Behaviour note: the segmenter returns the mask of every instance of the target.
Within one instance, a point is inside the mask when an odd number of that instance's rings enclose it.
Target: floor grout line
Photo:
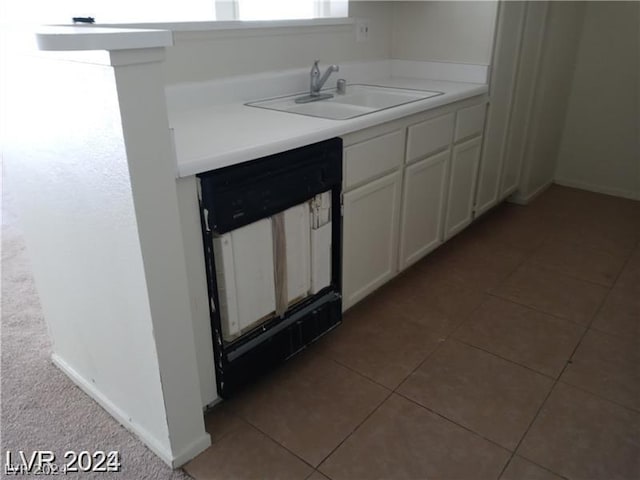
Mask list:
[[[617,340],[628,340],[628,339],[630,335],[626,335],[618,333],[613,333],[609,331],[604,330],[601,328],[592,325],[589,329],[590,330],[594,331],[599,333],[613,338]],[[635,337],[636,338],[640,341],[640,335],[636,334]]]
[[[433,355],[434,355],[441,345],[451,338],[454,330],[453,330],[441,341],[439,341],[437,346],[407,375],[402,380],[396,387],[392,389],[386,386],[332,357],[329,353],[315,352],[317,354],[345,368],[363,378],[387,390],[389,394],[366,417],[325,457],[319,463],[316,467],[305,460],[282,444],[242,415],[236,414],[241,419],[279,445],[309,466],[323,474],[318,469],[336,450],[354,434],[358,431],[363,424],[391,397],[394,393],[403,397],[409,399],[397,391],[398,388]],[[475,308],[470,311],[465,317],[469,317],[480,308],[484,301]],[[474,434],[484,438],[466,427],[458,425]],[[490,441],[501,448],[506,448],[488,439],[485,440]],[[452,421],[444,417],[436,412],[432,412],[449,421]],[[418,404],[423,408],[427,408]]]
[[[312,469],[312,471],[308,477],[313,474],[313,471],[317,468],[291,450],[251,421],[240,413],[228,412],[227,414],[237,417],[239,419],[247,425],[262,434],[268,439],[301,461]],[[224,434],[209,446],[208,449],[213,447],[234,432],[234,430],[230,430]],[[187,473],[184,468],[186,464],[181,469]]]
[[[346,436],[318,465],[319,467],[345,442],[360,429],[365,422],[394,394],[398,395],[409,400],[413,403],[417,403],[401,394],[398,390],[410,376],[414,373],[432,356],[436,353],[441,346],[443,344],[450,338],[453,332],[452,330],[443,340],[438,342],[438,344],[409,374],[405,376],[399,384],[393,389],[389,393],[381,403],[361,422],[357,425],[355,429]],[[388,390],[390,389],[363,374],[340,362],[332,358],[331,359],[335,362],[341,365],[359,375],[370,380]],[[467,315],[469,316],[478,309],[480,304]],[[471,432],[479,436],[478,434],[469,430]],[[460,425],[460,427],[467,429],[467,428]],[[422,408],[426,408],[423,406],[418,404]],[[498,446],[503,449],[505,448],[499,445]],[[440,416],[437,412],[433,412]],[[446,419],[448,421],[452,420]]]
[[[576,389],[582,392],[597,398],[603,401],[613,404],[630,412],[636,414],[640,414],[640,410],[627,406],[609,398],[605,397],[600,394],[588,390],[583,387],[567,382],[566,380],[558,379],[557,383],[561,383],[562,384]]]
[[[505,297],[497,293],[487,292],[487,295],[501,300],[506,301],[519,306],[524,307],[539,313],[544,314],[569,323],[573,325],[585,327],[585,331],[588,328],[585,323],[578,322],[541,309],[531,305],[520,302],[511,298]],[[608,296],[608,292],[604,297],[605,300]],[[600,307],[597,308],[596,312],[598,312]]]
[[[395,391],[373,380],[361,373],[321,352],[313,352],[318,355],[345,368],[363,378],[385,389],[388,393],[380,403],[360,422],[356,425],[352,431],[348,433],[342,441],[335,447],[315,466],[304,459],[284,445],[279,441],[271,436],[271,435],[252,423],[250,420],[240,415],[236,415],[275,442],[280,446],[312,468],[314,471],[317,470],[322,474],[326,476],[326,475],[318,470],[323,463],[345,442],[365,423],[367,419],[377,411]]]
[[[578,276],[569,272],[558,269],[547,263],[533,259],[528,260],[532,266],[536,266],[542,268],[548,272],[561,275],[565,277],[584,282],[593,285],[598,286],[609,289],[613,287],[615,282],[610,283],[612,284],[607,284],[593,280]],[[619,272],[616,274],[616,278],[618,278]],[[625,264],[626,266],[626,259]]]
[[[469,427],[462,424],[429,407],[424,405],[412,398],[401,392],[392,392],[420,408],[425,410],[435,415],[444,420],[457,426],[478,437],[479,437],[495,446],[499,447],[501,449],[510,452],[514,452],[508,448],[485,436],[477,432]]]
[[[595,320],[604,307],[621,275],[630,262],[632,255],[630,255],[627,259],[622,269],[618,273],[612,287],[610,287],[608,292],[604,297],[601,303],[588,324],[576,347],[572,353],[569,360],[563,369],[556,382],[556,384],[559,382],[565,385],[571,386],[596,397],[614,404],[633,412],[639,413],[636,410],[622,405],[615,401],[601,396],[601,395],[594,393],[562,380],[562,377],[567,367],[571,363],[574,356],[579,347],[586,336],[591,330],[600,331],[592,328],[592,326]]]
[[[533,368],[523,364],[516,361],[502,356],[496,353],[481,347],[475,345],[464,340],[456,337],[452,337],[451,340],[465,345],[469,347],[490,355],[507,362],[511,364],[525,369],[533,373],[544,377],[550,380],[557,380],[557,378],[550,375],[546,373],[541,372]]]
[[[551,264],[540,261],[534,259],[530,259],[529,264],[535,267],[540,267],[548,272],[555,274],[559,274],[572,279],[588,283],[589,284],[602,287],[608,289],[613,287],[613,283],[609,284],[585,278],[575,274],[556,268]]]
[[[557,380],[555,380],[553,384],[547,393],[545,397],[538,408],[532,419],[517,443],[510,457],[503,468],[498,477],[499,478],[502,476],[517,453],[519,448],[529,432],[530,429],[533,425],[537,419],[540,413],[546,404],[548,399],[554,390],[557,384]]]
[[[443,342],[439,342],[439,344],[425,357],[426,358],[406,376],[402,380],[394,389],[390,389],[363,374],[344,364],[332,358],[331,360],[343,366],[353,372],[373,382],[389,391],[389,393],[378,406],[357,425],[352,432],[349,433],[325,458],[318,464],[318,468],[344,443],[361,428],[364,423],[393,395],[398,394],[397,390],[424,362],[438,350]]]
[[[556,388],[568,366],[570,365],[575,354],[589,330],[591,325],[604,305],[613,287],[609,287],[607,294],[603,298],[598,307],[592,315],[590,320],[575,346],[573,350],[557,378],[554,382],[548,393],[533,417],[525,431],[522,435],[517,445],[510,458],[507,462],[500,475],[501,477],[504,473],[504,472],[515,456],[541,412],[547,403],[549,398]],[[621,273],[622,269],[616,277],[616,282]]]
[[[387,386],[374,379],[363,373],[344,363],[338,359],[334,358],[330,353],[321,352],[317,352],[317,354],[333,362],[367,380],[381,387],[386,390],[393,392],[393,388]]]
[[[465,315],[465,317],[458,325],[458,326],[451,330],[447,335],[443,337],[442,341],[439,341],[435,349],[429,354],[426,357],[419,365],[412,370],[394,390],[395,393],[400,388],[404,382],[425,364],[440,348],[446,341],[450,339],[458,328],[472,317],[472,315],[476,313],[486,301],[484,298],[478,305]]]
[[[441,347],[448,339],[448,337],[443,340],[438,342],[438,344],[431,353],[426,356],[424,360],[409,373],[403,380],[392,392],[399,394],[398,389],[400,389],[405,382],[425,364],[430,358],[436,354],[436,353]]]
[[[292,455],[313,469],[309,476],[311,476],[324,461],[333,453],[334,449],[315,466],[290,449],[270,434],[252,422],[244,415],[238,411],[229,413],[237,417],[262,434]],[[335,360],[319,352],[313,352],[313,354],[320,356],[343,367],[348,368]],[[374,411],[380,407],[393,392],[388,388],[378,384],[380,386],[389,391],[389,395],[384,398],[380,404],[375,407]],[[353,432],[352,430],[340,443],[340,445],[350,437]],[[371,380],[357,372],[350,369],[349,370],[368,380]],[[226,436],[232,432],[228,432],[224,435],[217,441],[219,441]],[[364,421],[360,423],[355,427],[354,432]],[[365,419],[369,417],[369,414]]]
[[[334,452],[338,450],[348,439],[352,437],[373,414],[379,410],[381,406],[385,404],[388,399],[396,392],[390,390],[388,394],[358,425],[346,436],[346,437],[321,460],[316,468],[317,469],[330,457],[332,456]],[[324,476],[324,472],[319,472],[322,473]]]
[[[566,476],[552,470],[521,454],[514,453],[514,455],[509,460],[503,471],[500,475],[503,475],[507,468],[509,464],[511,464],[512,459],[516,457],[522,458],[528,462],[533,464],[539,468],[556,476],[560,478],[565,480],[569,480],[569,477]],[[500,476],[497,478],[500,479]]]
[[[629,340],[629,336],[624,336],[616,334],[601,330],[598,328],[591,325],[588,329],[588,331],[594,332],[598,335],[601,335],[605,337],[609,337],[612,340],[618,341],[618,342],[622,341]],[[631,337],[635,339],[640,343],[640,335],[635,335]],[[635,362],[629,360],[623,359],[624,362],[627,363],[635,364]]]
[[[560,316],[556,314],[545,311],[530,305],[525,304],[503,296],[496,292],[496,290],[518,271],[533,256],[539,247],[538,247],[526,253],[516,267],[507,274],[506,274],[504,278],[491,288],[480,290],[471,289],[474,291],[518,305],[540,313],[545,314],[572,324],[580,326],[584,326],[584,324]],[[595,285],[611,290],[615,284],[615,283],[630,260],[630,256],[620,271],[617,275],[613,285],[609,287],[595,283]],[[544,237],[543,244],[553,233],[549,233]],[[552,273],[563,273],[551,270]],[[605,301],[608,296],[609,291],[605,297]],[[473,311],[477,311],[478,307]],[[465,322],[469,320],[465,318]]]
[[[299,455],[291,450],[276,439],[272,437],[269,433],[263,430],[263,429],[256,425],[247,418],[239,413],[235,415],[251,427],[264,435],[270,440],[307,465],[312,468],[313,471],[317,467],[315,467],[310,463]],[[229,432],[219,439],[217,443],[221,440],[231,432]]]
[[[450,336],[450,338],[454,340],[492,355],[506,361],[522,367],[533,372],[544,376],[555,381],[559,378],[540,371],[511,359],[504,357],[499,354],[473,344],[455,335],[474,319],[470,317],[464,321],[454,330]],[[584,327],[584,331],[589,329],[583,325],[555,315],[543,311],[530,306],[521,304],[492,294],[487,294],[492,297],[525,308],[534,312],[542,314],[561,321],[570,325],[578,327]],[[483,306],[486,301],[483,301],[476,311]]]

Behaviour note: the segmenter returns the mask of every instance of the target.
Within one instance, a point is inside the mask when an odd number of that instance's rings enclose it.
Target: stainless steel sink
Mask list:
[[[333,97],[308,103],[296,103],[295,101],[301,94],[287,96],[247,103],[249,106],[330,119],[341,120],[352,118],[405,104],[422,100],[444,94],[442,92],[399,88],[359,84],[347,85],[346,93],[339,95],[335,89],[322,90],[322,93],[330,93]]]
[[[330,99],[302,104],[298,104],[290,100],[291,104],[279,105],[281,104],[271,105],[250,105],[253,106],[258,106],[286,112],[324,118],[341,120],[351,118],[369,113],[376,110],[368,107],[335,102]]]

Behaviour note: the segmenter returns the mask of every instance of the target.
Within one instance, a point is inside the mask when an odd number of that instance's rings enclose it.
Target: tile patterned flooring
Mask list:
[[[309,479],[313,480],[372,479],[640,479],[640,203],[554,185],[528,206],[502,205],[345,314],[343,325],[291,361],[232,400],[219,405],[205,418],[213,445],[184,468],[194,479]]]

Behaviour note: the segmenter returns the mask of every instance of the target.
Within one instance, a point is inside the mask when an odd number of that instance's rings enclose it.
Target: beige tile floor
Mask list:
[[[343,325],[247,391],[215,408],[206,418],[207,428],[214,444],[184,468],[195,479],[474,479],[640,479],[640,203],[554,185],[528,207],[503,205],[345,314]]]

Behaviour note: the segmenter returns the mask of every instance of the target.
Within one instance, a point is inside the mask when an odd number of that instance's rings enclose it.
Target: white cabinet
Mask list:
[[[538,102],[537,97],[543,93],[537,92],[541,78],[544,49],[547,44],[547,30],[549,18],[549,2],[526,2],[514,94],[505,154],[505,163],[503,169],[501,183],[501,197],[505,198],[517,191],[517,202],[526,202],[535,195],[537,182],[530,183],[531,164],[525,160],[527,153],[527,145],[535,139],[534,132],[545,128],[541,125],[536,126],[531,123],[536,117],[534,111]],[[558,73],[562,71],[555,67],[547,70]],[[551,132],[556,130],[547,126],[546,130]],[[511,38],[506,38],[507,43],[515,41]],[[564,46],[561,51],[569,51]],[[554,154],[549,158],[555,158]],[[542,166],[547,162],[541,162]],[[541,144],[547,145],[546,141]]]
[[[403,270],[420,259],[443,242],[443,218],[446,196],[446,184],[449,159],[451,151],[447,150],[409,166],[405,169],[400,246],[399,267]]]
[[[400,209],[401,173],[397,171],[344,194],[343,201],[343,309],[347,309],[393,277],[397,271],[397,255],[398,223]]]
[[[448,239],[460,231],[472,221],[474,198],[481,144],[481,137],[477,137],[470,140],[454,146],[451,161],[451,169],[449,186],[445,227],[445,239]]]
[[[482,214],[516,188],[519,176],[520,163],[516,158],[507,156],[507,144],[515,90],[518,61],[524,23],[526,4],[522,2],[500,2],[495,49],[494,48],[490,93],[491,103],[489,107],[481,161],[476,199],[476,215]]]
[[[415,263],[469,224],[473,218],[477,174],[485,120],[487,97],[483,96],[353,133],[344,137],[343,178],[343,210],[342,269],[343,309],[348,309],[388,281],[400,271]]]

